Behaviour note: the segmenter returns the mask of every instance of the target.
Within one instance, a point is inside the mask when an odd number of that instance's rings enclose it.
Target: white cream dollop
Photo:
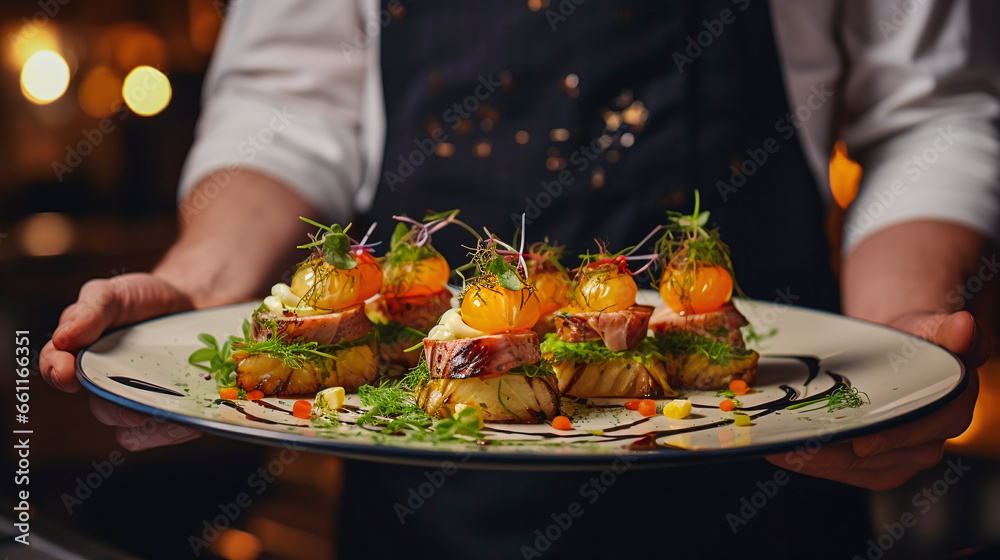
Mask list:
[[[304,316],[328,313],[326,310],[318,310],[308,306],[299,306],[301,298],[293,293],[288,285],[284,283],[276,283],[271,290],[271,295],[265,298],[263,303],[270,312],[277,315],[282,315],[285,311],[294,313],[295,315]]]
[[[437,325],[432,328],[427,337],[429,340],[444,341],[449,341],[484,336],[487,334],[469,326],[463,320],[459,309],[453,308],[445,312],[440,318]]]

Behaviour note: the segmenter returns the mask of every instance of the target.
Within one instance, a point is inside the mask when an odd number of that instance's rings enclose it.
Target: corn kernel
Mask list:
[[[692,407],[690,401],[681,399],[676,399],[664,405],[663,409],[663,413],[667,418],[676,419],[681,419],[685,418],[690,414]]]
[[[751,419],[748,415],[742,414],[736,414],[734,420],[734,424],[739,427],[745,427],[751,425]]]
[[[321,391],[316,395],[315,404],[316,408],[324,412],[333,412],[342,407],[345,401],[345,389],[342,387],[330,387]]]

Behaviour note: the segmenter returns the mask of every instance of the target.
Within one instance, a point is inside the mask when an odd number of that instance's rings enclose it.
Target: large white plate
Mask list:
[[[732,414],[720,411],[714,392],[683,391],[695,406],[691,417],[676,421],[659,416],[647,419],[621,406],[626,399],[595,399],[592,407],[564,397],[562,410],[573,417],[573,431],[557,431],[546,425],[487,424],[487,443],[428,443],[380,433],[350,424],[353,414],[345,413],[338,427],[319,429],[289,414],[295,399],[284,398],[220,403],[214,381],[204,380],[201,372],[187,363],[187,356],[200,345],[195,337],[204,331],[220,338],[237,333],[254,306],[245,304],[184,313],[149,321],[110,333],[79,354],[76,373],[87,388],[103,398],[136,411],[220,435],[271,445],[295,444],[342,457],[429,466],[449,459],[468,467],[518,469],[603,469],[624,454],[638,466],[679,466],[782,452],[799,448],[810,454],[820,445],[882,430],[930,413],[960,394],[968,380],[962,363],[946,350],[899,331],[827,313],[766,302],[743,300],[735,302],[759,333],[778,332],[757,345],[761,358],[756,392],[741,398],[753,424],[745,428],[732,425]],[[857,388],[869,397],[870,405],[835,412],[786,410],[789,400],[800,401],[832,391],[840,382]],[[656,302],[656,292],[643,292],[639,301]],[[348,395],[348,404],[360,405],[356,395]]]

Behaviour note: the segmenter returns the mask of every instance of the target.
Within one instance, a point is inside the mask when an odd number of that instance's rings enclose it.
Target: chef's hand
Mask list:
[[[873,490],[882,490],[898,487],[921,471],[934,466],[941,460],[945,441],[964,432],[971,422],[979,386],[977,368],[985,363],[990,353],[990,340],[969,312],[963,311],[954,314],[920,312],[907,314],[889,323],[889,325],[924,338],[949,350],[961,358],[967,370],[969,382],[964,392],[943,408],[925,417],[902,426],[851,441],[825,446],[807,460],[793,454],[772,455],[766,459],[781,467],[808,475],[838,481]]]
[[[163,315],[189,310],[194,308],[190,298],[166,281],[148,273],[130,273],[107,279],[90,280],[81,289],[77,302],[65,309],[49,342],[43,347],[39,359],[39,368],[42,375],[50,385],[67,392],[77,392],[81,386],[75,375],[75,353],[98,339],[106,329],[137,322]]]

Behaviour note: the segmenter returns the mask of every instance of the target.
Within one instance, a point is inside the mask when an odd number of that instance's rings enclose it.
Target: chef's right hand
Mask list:
[[[75,375],[75,353],[98,339],[106,329],[137,322],[155,317],[194,309],[189,297],[166,281],[148,273],[130,273],[107,279],[90,280],[82,287],[77,301],[64,310],[52,338],[42,349],[39,359],[39,368],[42,375],[49,384],[63,391],[72,392],[78,391],[81,386]]]

